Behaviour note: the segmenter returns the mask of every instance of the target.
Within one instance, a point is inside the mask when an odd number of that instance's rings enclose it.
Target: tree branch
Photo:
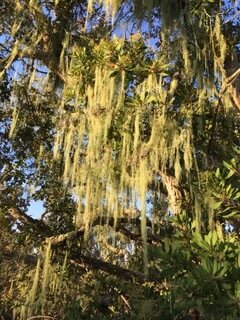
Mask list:
[[[53,246],[64,246],[68,240],[72,240],[82,238],[85,232],[85,227],[81,226],[78,230],[68,232],[64,234],[56,235],[53,234],[53,230],[45,223],[37,219],[34,219],[26,214],[21,210],[17,208],[12,207],[8,211],[9,216],[14,220],[18,220],[25,225],[31,226],[36,230],[40,232],[43,236],[47,237],[47,241],[51,242]],[[136,241],[142,244],[142,238],[141,234],[137,234],[132,232],[126,228],[123,224],[129,224],[139,226],[141,225],[141,220],[138,218],[130,218],[132,219],[124,218],[118,218],[116,224],[114,218],[99,217],[95,219],[92,225],[94,227],[100,225],[106,225],[110,226],[114,228],[115,226],[116,231],[121,233],[125,235],[128,239]],[[156,243],[163,244],[161,237],[163,235],[168,235],[172,234],[173,228],[167,230],[163,226],[162,230],[160,227],[159,235],[148,235],[147,241],[149,244]],[[152,228],[152,223],[147,217],[147,226]]]
[[[159,282],[162,280],[154,278],[153,278],[146,276],[144,276],[141,272],[141,274],[116,265],[114,265],[104,261],[83,255],[80,255],[80,257],[75,257],[70,260],[70,264],[81,267],[88,265],[92,270],[100,270],[128,281],[136,281],[141,284],[142,284],[147,281],[155,282]]]
[[[98,218],[93,222],[92,227],[100,225],[107,225],[113,227],[116,231],[121,233],[125,235],[128,239],[136,241],[142,244],[142,235],[134,233],[130,231],[124,226],[121,224],[130,224],[140,226],[142,221],[138,218],[134,218],[130,219],[126,218],[118,218],[116,224],[116,228],[114,218]],[[73,231],[63,234],[57,236],[53,236],[47,239],[55,246],[60,246],[65,245],[67,240],[72,240],[80,238],[84,236],[85,231],[85,227],[83,226],[76,231]],[[160,230],[159,235],[148,235],[147,242],[150,244],[155,243],[164,244],[160,236],[169,234],[168,235],[172,234],[173,229],[171,228],[166,231],[163,227],[164,230]],[[147,226],[152,227],[152,223],[147,217]]]
[[[34,219],[26,214],[21,210],[19,208],[15,208],[13,207],[9,209],[8,208],[8,213],[11,218],[15,220],[18,220],[25,225],[26,225],[30,226],[39,231],[45,235],[51,235],[52,233],[52,231],[49,226],[44,223],[44,222],[37,219]]]

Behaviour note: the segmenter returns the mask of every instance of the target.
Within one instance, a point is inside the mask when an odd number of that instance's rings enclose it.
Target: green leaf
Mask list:
[[[212,233],[212,240],[211,238],[212,242],[212,244],[214,247],[218,239],[218,236],[216,230],[213,230]]]
[[[228,265],[225,263],[222,269],[220,269],[219,273],[218,271],[218,276],[221,278],[225,276],[225,275],[228,270]]]
[[[164,240],[164,248],[166,253],[169,253],[170,251],[170,243],[168,238],[167,236]]]
[[[119,70],[117,70],[113,71],[110,75],[110,78],[117,76],[119,74]]]
[[[223,161],[224,166],[228,169],[231,170],[233,169],[232,165],[229,163],[225,161]]]
[[[218,209],[222,204],[222,202],[215,202],[214,204],[213,202],[212,208],[214,209]]]
[[[207,258],[206,256],[204,260],[203,258],[202,265],[203,267],[208,273],[213,274],[213,263],[209,257],[207,255]]]
[[[218,268],[219,266],[216,260],[214,260],[213,263],[213,267],[212,274],[215,275],[216,275],[217,271],[218,273]]]
[[[240,269],[240,251],[238,254],[238,266]]]
[[[238,193],[233,197],[233,200],[239,199],[240,197],[240,192],[236,192]]]
[[[209,251],[210,247],[208,243],[209,242],[204,241],[202,237],[199,233],[195,233],[193,237],[194,237],[195,243],[202,248],[208,251]]]
[[[238,280],[235,285],[235,295],[239,300],[240,296],[240,281]]]
[[[226,179],[228,179],[234,175],[235,172],[236,171],[231,169],[226,177]]]
[[[238,211],[232,211],[231,213],[227,215],[223,215],[223,217],[227,219],[232,217],[239,213]]]

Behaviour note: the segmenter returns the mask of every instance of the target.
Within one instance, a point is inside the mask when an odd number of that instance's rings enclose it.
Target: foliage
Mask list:
[[[213,319],[237,319],[240,315],[240,283],[239,218],[240,212],[239,171],[239,113],[240,109],[239,88],[239,23],[235,18],[239,13],[235,2],[166,0],[156,1],[126,1],[32,0],[4,1],[0,4],[2,32],[0,39],[0,108],[0,226],[1,230],[0,249],[0,315],[2,319],[18,319],[25,320],[37,317],[48,319]],[[32,200],[43,202],[44,214],[36,219],[25,214]]]

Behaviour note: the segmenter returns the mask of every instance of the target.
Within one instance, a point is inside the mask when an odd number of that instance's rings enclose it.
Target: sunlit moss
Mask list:
[[[12,138],[15,132],[18,121],[19,114],[19,110],[16,105],[13,110],[11,125],[9,133],[9,138]]]
[[[111,39],[103,39],[96,44],[92,39],[87,46],[74,45],[70,55],[68,51],[71,36],[68,32],[63,41],[58,67],[65,83],[59,92],[59,100],[54,114],[55,130],[54,134],[53,161],[64,161],[63,179],[67,187],[71,189],[79,207],[76,222],[77,226],[84,224],[88,231],[94,219],[100,215],[114,216],[116,220],[130,205],[134,206],[141,197],[142,229],[143,238],[146,231],[144,216],[146,215],[145,200],[149,185],[156,175],[160,175],[168,194],[169,204],[174,212],[180,212],[181,198],[179,187],[183,179],[188,179],[195,163],[193,157],[194,152],[192,126],[192,119],[195,112],[199,114],[204,112],[205,104],[211,99],[217,99],[215,80],[223,85],[226,78],[224,67],[227,45],[223,35],[220,16],[209,17],[206,10],[198,12],[195,19],[188,18],[193,32],[191,42],[184,27],[178,28],[182,23],[183,9],[171,1],[173,5],[170,10],[168,1],[161,0],[161,13],[163,27],[161,31],[162,39],[161,52],[145,62],[134,62],[138,57],[131,58],[138,42],[142,44],[141,51],[147,50],[139,32],[128,41],[115,36]],[[88,1],[88,17],[93,11],[95,3],[102,4],[107,12],[107,18],[114,18],[122,2],[117,0],[103,0],[101,1]],[[179,92],[184,82],[193,86],[198,100],[187,105],[177,100],[186,93]],[[143,20],[144,10],[149,12],[158,5],[156,1],[135,1],[135,15]],[[19,117],[18,108],[14,107],[9,137],[14,136],[18,126]],[[20,44],[16,41],[11,54],[6,62],[5,68],[9,67],[20,51]],[[29,72],[29,90],[37,84],[36,70]],[[31,36],[38,45],[42,42],[43,33],[35,31]],[[42,83],[44,93],[49,92],[50,73]],[[32,11],[39,10],[39,2],[31,0],[28,5]],[[174,39],[181,48],[181,54],[175,59],[176,50],[172,45]],[[20,21],[14,24],[12,34],[16,33],[20,25]],[[66,110],[69,103],[71,111]],[[231,103],[225,96],[224,101]],[[39,102],[36,98],[36,109]]]
[[[20,41],[18,40],[16,40],[13,46],[11,53],[6,61],[6,62],[3,69],[0,73],[0,80],[2,79],[3,75],[4,75],[6,70],[8,70],[8,69],[12,64],[16,58],[19,52],[20,46]]]
[[[46,309],[48,305],[48,295],[55,295],[56,298],[62,295],[62,287],[64,280],[64,274],[66,270],[67,260],[67,254],[66,254],[62,265],[54,264],[52,262],[52,258],[51,241],[49,241],[43,249],[37,261],[36,267],[28,274],[29,280],[28,282],[21,286],[21,290],[19,292],[21,299],[23,302],[20,306],[15,306],[13,311],[14,319],[18,319],[25,320],[31,318],[38,317],[42,314],[46,314]]]

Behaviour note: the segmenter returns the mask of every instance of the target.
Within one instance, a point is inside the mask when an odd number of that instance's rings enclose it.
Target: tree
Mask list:
[[[201,1],[95,1],[64,0],[56,1],[4,1],[1,5],[1,21],[3,33],[1,40],[1,141],[1,215],[3,235],[1,242],[2,251],[1,262],[7,276],[2,279],[1,316],[6,320],[13,313],[17,319],[30,319],[34,316],[65,319],[94,318],[99,316],[103,319],[146,318],[197,319],[201,316],[210,319],[233,319],[239,316],[239,197],[239,72],[239,24],[236,20],[239,8],[227,2]],[[45,214],[36,220],[25,213],[31,199],[44,201]]]

